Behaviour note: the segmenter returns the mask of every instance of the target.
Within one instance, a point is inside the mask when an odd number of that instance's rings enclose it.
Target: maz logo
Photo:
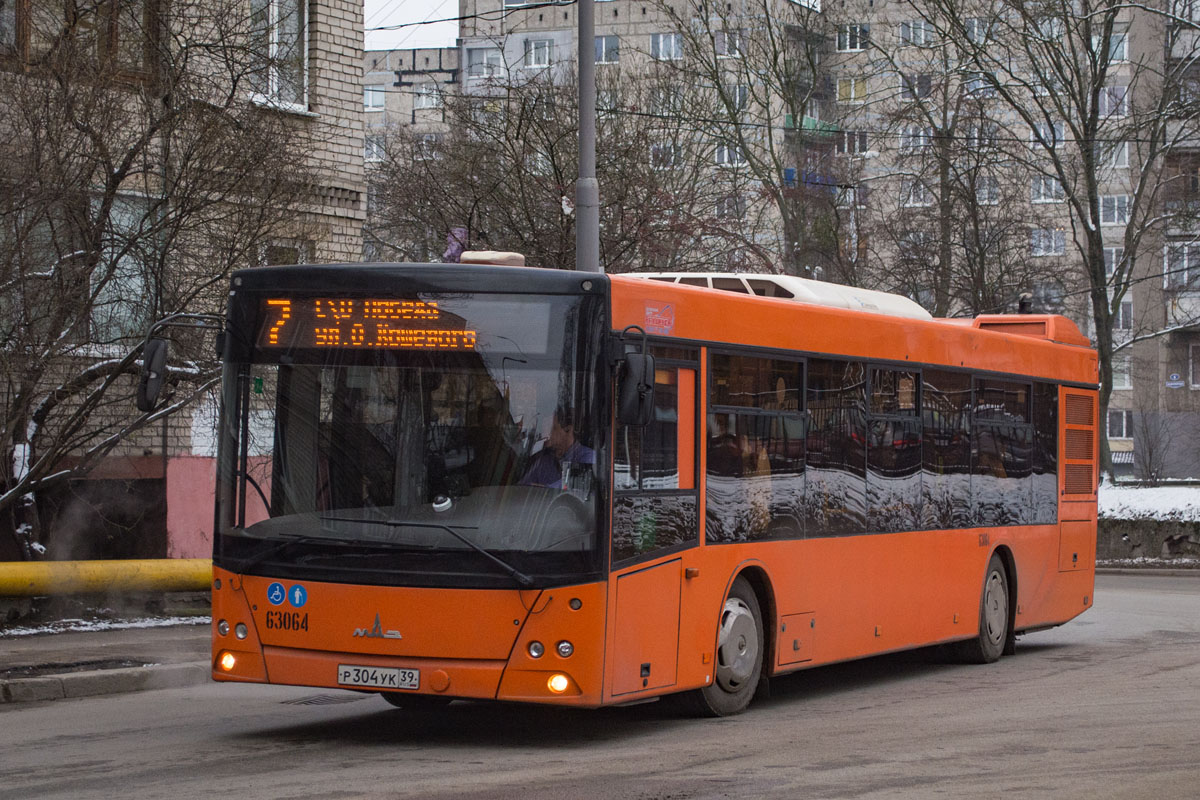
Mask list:
[[[402,639],[401,633],[396,630],[390,630],[384,631],[381,626],[380,617],[377,612],[372,629],[356,628],[353,633],[353,637],[375,638],[396,639]]]

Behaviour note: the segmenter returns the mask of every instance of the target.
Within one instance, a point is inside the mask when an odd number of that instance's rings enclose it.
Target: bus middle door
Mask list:
[[[681,588],[684,563],[677,554],[698,544],[699,526],[696,472],[696,382],[698,373],[695,363],[677,363],[656,353],[655,418],[644,427],[616,425],[614,448],[614,497],[611,589],[609,691],[611,698],[673,686],[677,681]]]

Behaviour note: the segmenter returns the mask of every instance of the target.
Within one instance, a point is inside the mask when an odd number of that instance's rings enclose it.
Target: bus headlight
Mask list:
[[[226,620],[220,620],[217,625],[217,631],[219,635],[224,636],[228,635],[230,629],[229,624]]]
[[[563,658],[570,657],[573,653],[574,649],[573,645],[570,641],[564,640],[557,643],[556,648],[558,655]]]
[[[218,663],[221,669],[226,672],[232,671],[236,665],[236,658],[233,653],[226,651],[219,658]]]
[[[538,641],[531,641],[528,646],[528,653],[533,658],[540,658],[544,653],[544,645]]]
[[[242,640],[246,639],[248,632],[247,626],[243,623],[238,623],[235,627],[235,635],[237,639]]]
[[[552,693],[561,694],[569,688],[570,682],[567,676],[561,673],[556,673],[551,675],[547,682],[547,686]]]

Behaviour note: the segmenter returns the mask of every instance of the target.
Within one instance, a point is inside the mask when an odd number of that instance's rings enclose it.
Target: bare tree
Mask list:
[[[298,232],[311,181],[304,166],[313,137],[264,104],[246,101],[286,55],[263,53],[255,22],[238,5],[174,3],[169,19],[157,3],[125,5],[70,2],[64,14],[42,10],[28,15],[16,52],[21,69],[0,74],[0,158],[6,166],[0,193],[0,317],[0,371],[6,384],[0,434],[11,457],[0,460],[0,514],[10,515],[21,555],[32,559],[45,551],[38,532],[37,495],[88,471],[146,425],[175,410],[216,379],[210,340],[184,336],[164,409],[149,415],[133,413],[132,388],[142,337],[150,320],[175,311],[220,311],[229,269],[258,263],[269,238]]]

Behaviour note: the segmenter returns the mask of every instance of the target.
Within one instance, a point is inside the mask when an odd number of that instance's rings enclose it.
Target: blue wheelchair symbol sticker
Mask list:
[[[299,608],[304,606],[307,600],[307,593],[305,588],[300,585],[294,585],[289,589],[288,598],[292,606]]]
[[[285,599],[285,592],[284,587],[281,583],[275,582],[268,587],[267,594],[268,601],[273,605],[277,606],[282,604]]]

